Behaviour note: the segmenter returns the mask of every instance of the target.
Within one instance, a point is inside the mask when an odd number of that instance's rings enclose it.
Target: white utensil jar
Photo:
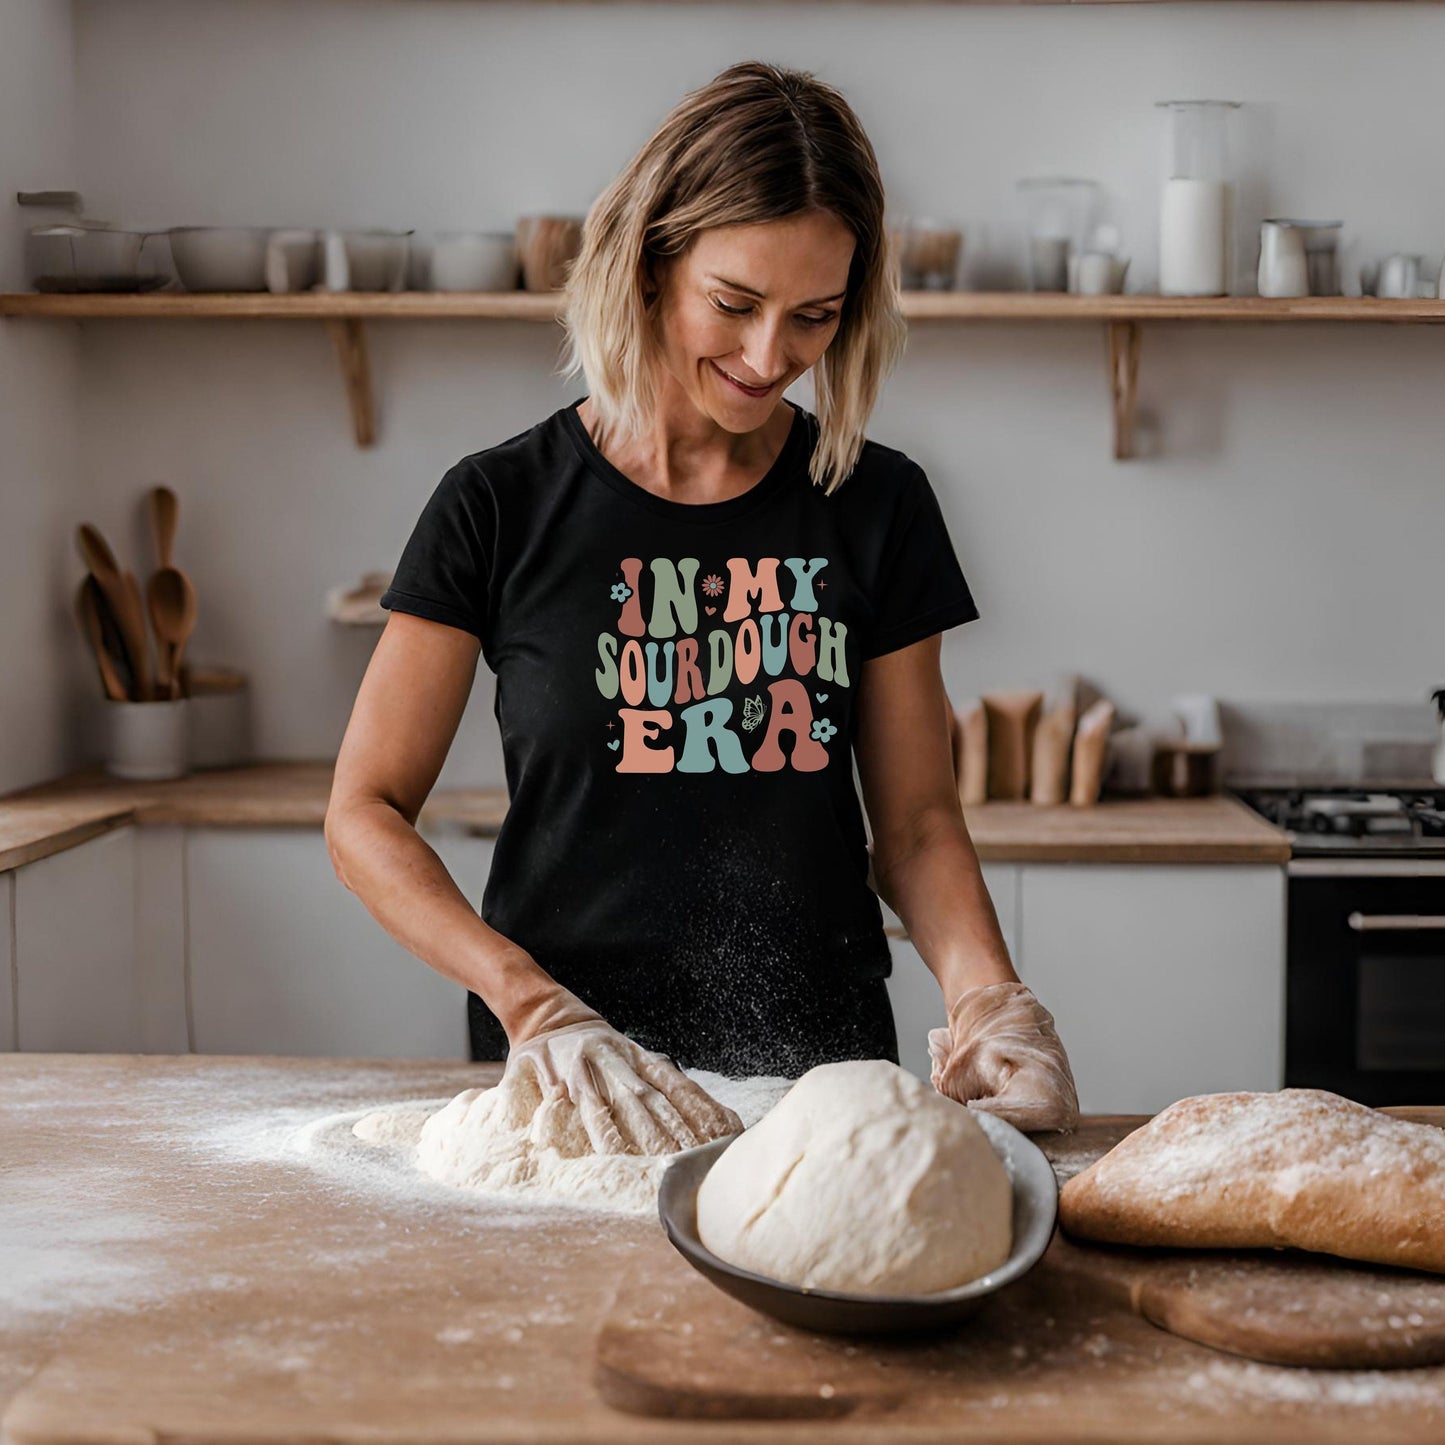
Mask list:
[[[189,766],[189,699],[183,697],[175,700],[155,701],[104,700],[105,718],[105,770],[113,776],[133,780],[156,780],[185,776]]]

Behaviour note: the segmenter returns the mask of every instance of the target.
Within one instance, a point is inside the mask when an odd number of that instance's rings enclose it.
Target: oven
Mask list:
[[[1341,780],[1298,778],[1232,789],[1243,802],[1288,834],[1292,855],[1287,866],[1285,1086],[1323,1088],[1371,1106],[1434,1104],[1445,1098],[1445,787],[1429,782],[1366,786]]]
[[[1372,1106],[1438,1103],[1445,1095],[1445,858],[1296,857],[1288,865],[1285,1086],[1323,1088]]]

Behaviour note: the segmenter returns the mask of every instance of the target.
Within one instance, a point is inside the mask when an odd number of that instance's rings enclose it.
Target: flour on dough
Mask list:
[[[435,1113],[395,1105],[366,1114],[352,1127],[356,1138],[376,1147],[408,1151],[414,1167],[432,1178],[459,1188],[551,1203],[637,1215],[655,1214],[661,1177],[674,1155],[596,1155],[571,1110],[562,1114],[537,1108],[541,1100],[528,1098],[524,1090],[491,1088],[464,1090]],[[792,1087],[793,1080],[765,1075],[738,1080],[704,1070],[687,1070],[688,1075],[717,1100],[735,1111],[746,1127],[757,1121]]]

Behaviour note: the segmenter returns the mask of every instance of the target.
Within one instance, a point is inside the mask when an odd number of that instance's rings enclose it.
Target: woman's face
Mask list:
[[[764,424],[775,409],[783,390],[817,362],[836,332],[856,240],[850,230],[832,213],[812,212],[783,220],[713,228],[699,233],[686,253],[674,260],[664,272],[658,331],[664,369],[696,406],[729,432],[747,432]]]

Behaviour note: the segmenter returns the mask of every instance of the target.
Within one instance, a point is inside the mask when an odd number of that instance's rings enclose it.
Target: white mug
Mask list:
[[[1257,273],[1258,294],[1263,297],[1286,298],[1308,296],[1309,288],[1304,229],[1286,220],[1265,220],[1261,226],[1260,249]]]
[[[1130,260],[1103,251],[1085,251],[1069,255],[1067,262],[1069,291],[1077,294],[1100,295],[1121,293]]]

